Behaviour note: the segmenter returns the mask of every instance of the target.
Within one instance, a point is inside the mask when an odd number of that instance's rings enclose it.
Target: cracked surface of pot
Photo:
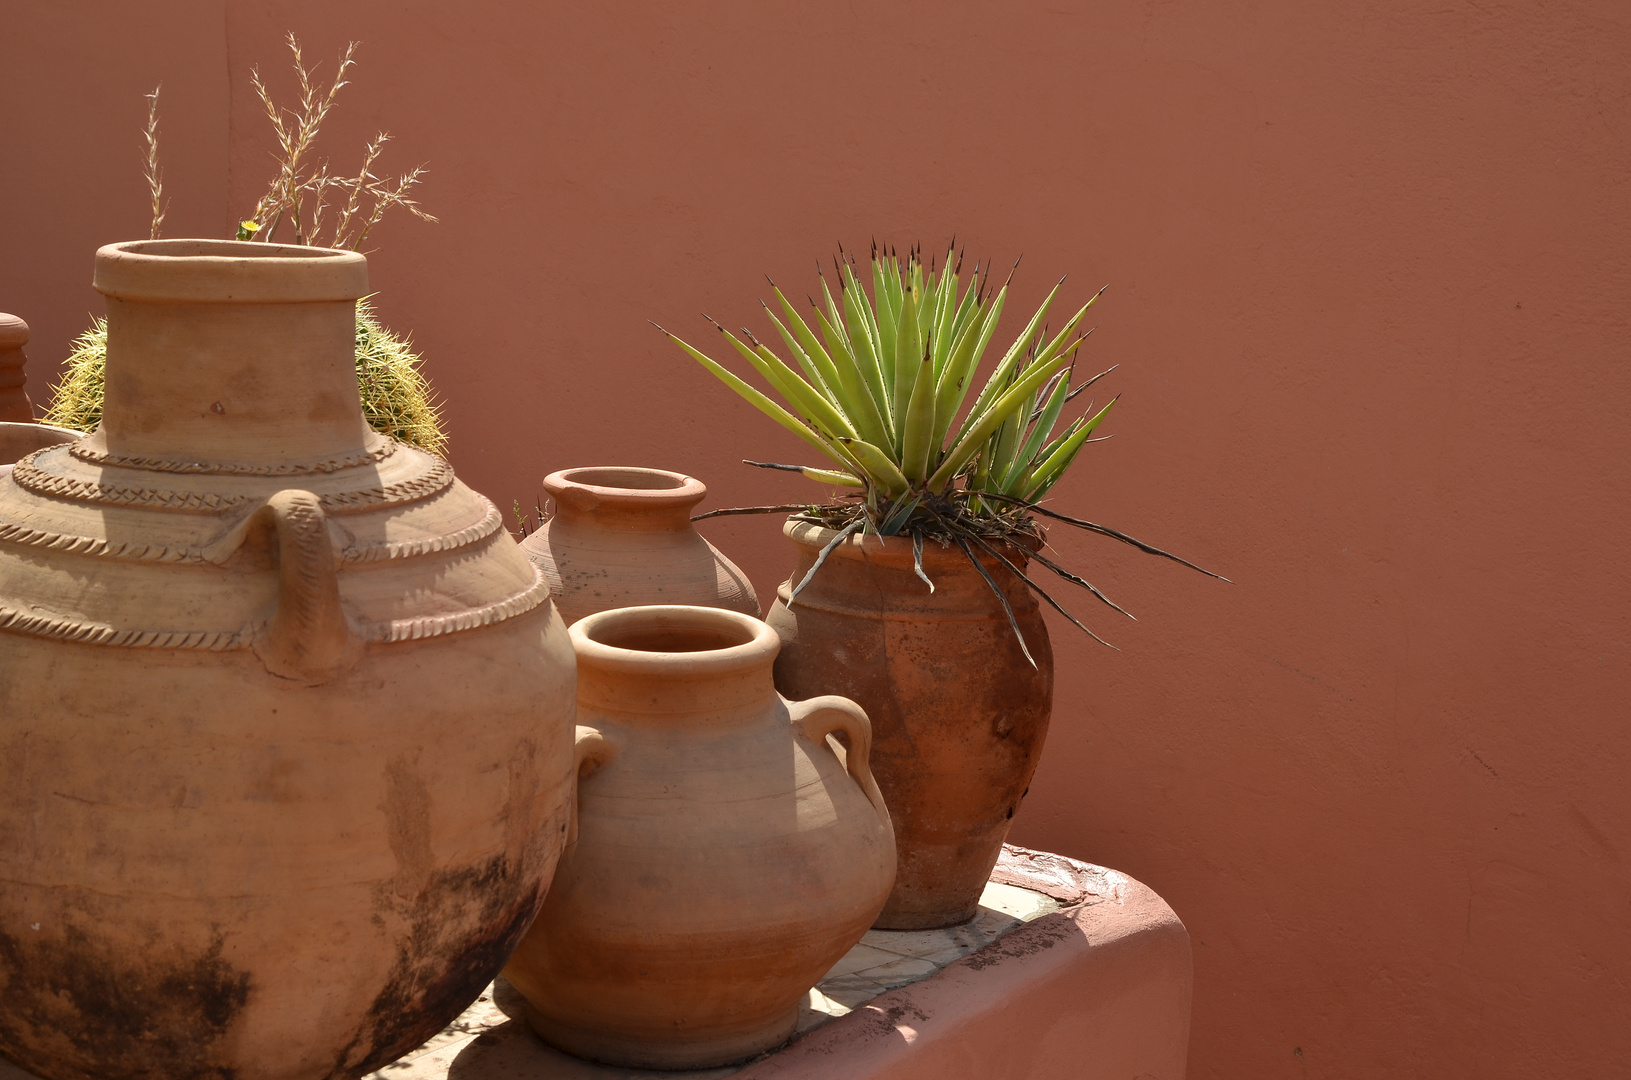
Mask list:
[[[783,583],[767,620],[783,641],[774,669],[778,691],[793,698],[831,692],[853,699],[867,711],[874,728],[873,769],[894,821],[898,856],[896,885],[876,925],[881,929],[925,929],[955,925],[970,919],[1039,760],[1051,712],[1054,661],[1046,628],[1030,590],[996,560],[982,555],[991,577],[1003,587],[1037,667],[1028,664],[995,595],[961,550],[925,542],[922,563],[935,591],[914,574],[911,540],[852,537],[840,545],[790,606],[791,584]],[[792,580],[801,581],[834,532],[791,520],[783,528],[799,552]],[[1023,568],[1023,551],[1009,555]]]
[[[539,917],[504,972],[529,1003],[527,1021],[547,1042],[578,1056],[617,1065],[675,1069],[722,1065],[768,1049],[792,1036],[804,995],[867,931],[889,892],[896,864],[889,816],[868,769],[870,725],[853,702],[829,696],[789,703],[772,686],[771,666],[778,644],[774,632],[752,616],[706,607],[656,606],[612,610],[588,617],[570,628],[579,661],[578,812],[575,841],[569,845]],[[837,733],[848,748],[840,752],[828,736]]]
[[[565,838],[571,779],[574,658],[543,581],[506,533],[494,505],[459,483],[443,460],[371,433],[362,420],[353,367],[353,302],[367,291],[366,260],[355,253],[212,241],[146,241],[99,250],[95,283],[109,300],[105,424],[91,436],[25,454],[0,482],[0,1054],[45,1080],[283,1080],[354,1077],[396,1058],[456,1016],[495,975],[535,914]]]
[[[758,616],[762,611],[750,581],[737,567],[699,534],[689,516],[706,494],[706,487],[695,478],[664,470],[628,467],[594,467],[556,471],[542,481],[557,509],[549,522],[523,540],[522,547],[543,573],[568,625],[595,612],[626,606],[672,604],[718,607]]]

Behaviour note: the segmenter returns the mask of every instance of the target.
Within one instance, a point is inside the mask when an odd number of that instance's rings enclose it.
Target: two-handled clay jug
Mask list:
[[[762,610],[748,577],[698,533],[689,516],[708,491],[703,483],[685,474],[657,469],[629,467],[590,467],[557,471],[546,476],[542,484],[554,503],[554,517],[522,541],[522,548],[545,575],[563,618],[569,624],[598,611],[637,605],[692,605],[718,607],[758,616]]]
[[[828,696],[790,703],[773,690],[771,671],[779,640],[763,622],[740,613],[704,607],[657,606],[613,610],[587,617],[570,628],[579,661],[578,810],[575,832],[538,919],[504,972],[527,1000],[527,1022],[548,1042],[571,1053],[607,1063],[648,1068],[694,1068],[734,1062],[775,1046],[792,1036],[805,993],[863,936],[885,902],[896,871],[890,818],[869,770],[871,730],[865,714],[850,700]]]
[[[0,482],[0,1055],[47,1080],[312,1080],[355,1077],[395,1060],[453,1019],[498,971],[536,914],[565,838],[572,778],[573,653],[543,581],[509,536],[494,505],[457,482],[447,462],[369,431],[361,414],[354,368],[354,301],[368,292],[366,259],[352,252],[232,242],[177,240],[116,244],[97,252],[94,283],[108,304],[105,414],[96,434],[24,455]]]

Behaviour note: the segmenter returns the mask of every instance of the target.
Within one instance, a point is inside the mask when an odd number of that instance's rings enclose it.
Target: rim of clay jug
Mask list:
[[[355,300],[368,294],[367,259],[357,251],[255,242],[204,239],[136,240],[103,246],[96,253],[93,286],[104,295],[130,300],[260,303],[317,302]]]
[[[771,664],[780,648],[780,637],[766,623],[747,614],[718,608],[682,605],[657,605],[610,609],[587,616],[571,625],[570,634],[579,665],[620,674],[678,676],[722,676],[750,671]]]
[[[590,466],[554,471],[543,479],[543,486],[559,504],[585,512],[605,508],[637,511],[688,508],[697,504],[706,496],[707,488],[702,482],[690,476],[667,470],[627,466]]]

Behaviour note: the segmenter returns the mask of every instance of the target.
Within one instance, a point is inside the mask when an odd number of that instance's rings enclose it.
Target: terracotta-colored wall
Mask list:
[[[0,309],[21,316],[31,325],[27,390],[38,411],[49,398],[49,386],[70,343],[105,306],[89,284],[94,249],[109,241],[149,235],[149,193],[141,174],[148,93],[161,83],[161,165],[169,205],[164,236],[217,235],[230,216],[225,179],[229,131],[226,25],[221,2],[172,0],[162,5],[0,0]]]
[[[423,198],[443,223],[388,222],[372,267],[387,321],[414,332],[447,399],[455,466],[506,507],[552,468],[591,463],[662,464],[704,477],[720,505],[797,498],[801,482],[736,465],[737,458],[800,459],[802,453],[665,344],[645,319],[708,339],[699,311],[754,326],[764,271],[800,291],[835,244],[965,242],[971,257],[1024,258],[1015,310],[1067,271],[1071,299],[1109,281],[1088,362],[1122,365],[1106,384],[1125,394],[1103,443],[1058,490],[1058,504],[1164,544],[1234,577],[1231,587],[1076,534],[1054,533],[1059,549],[1141,618],[1134,624],[1080,599],[1075,606],[1123,649],[1113,653],[1056,624],[1060,680],[1054,735],[1014,839],[1125,869],[1163,893],[1194,934],[1197,995],[1190,1066],[1195,1077],[1611,1076],[1631,1068],[1631,742],[1627,735],[1631,264],[1631,8],[1615,0],[1513,6],[1406,2],[842,5],[415,3],[2,4],[7,56],[0,68],[0,306],[34,322],[37,378],[96,304],[88,285],[95,244],[146,234],[137,140],[144,91],[164,80],[167,172],[176,197],[168,232],[227,235],[266,177],[268,132],[246,80],[254,62],[289,96],[281,32],[295,29],[315,56],[362,38],[361,66],[329,126],[328,151],[343,169],[378,126],[399,136],[383,165],[431,164]],[[709,527],[767,595],[790,559],[768,519]]]

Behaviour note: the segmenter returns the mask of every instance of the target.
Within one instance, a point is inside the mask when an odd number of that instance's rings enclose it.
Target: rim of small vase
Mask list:
[[[634,510],[652,510],[694,506],[706,496],[707,488],[702,482],[685,474],[661,469],[629,466],[590,466],[555,471],[544,477],[543,486],[558,503],[585,511],[606,507]]]
[[[624,674],[720,676],[749,671],[772,663],[780,647],[780,637],[766,623],[749,615],[720,608],[684,605],[656,605],[610,609],[587,616],[572,624],[569,631],[579,663],[587,667]]]
[[[129,300],[241,303],[272,303],[353,301],[368,294],[367,258],[358,252],[327,248],[213,239],[134,240],[103,246],[96,253],[93,286],[104,295]]]

